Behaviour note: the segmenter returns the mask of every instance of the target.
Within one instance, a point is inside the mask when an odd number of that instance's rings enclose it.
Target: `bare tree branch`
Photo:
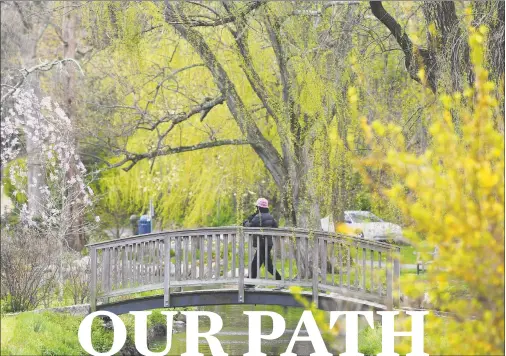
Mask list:
[[[17,1],[15,1],[13,2],[19,14],[22,21],[24,27],[26,31],[30,31],[32,28],[32,24],[26,20],[25,16],[21,8],[21,7]]]
[[[167,18],[166,21],[168,24],[175,25],[185,25],[191,27],[214,27],[226,24],[234,21],[238,18],[244,16],[262,5],[262,1],[253,1],[245,6],[244,8],[240,9],[234,14],[230,14],[227,16],[219,18],[215,20],[206,21],[195,19],[190,18],[192,17],[187,17],[183,20],[176,18]]]
[[[418,71],[424,66],[427,74],[427,79],[429,86],[434,93],[436,89],[435,65],[434,60],[430,58],[430,54],[427,50],[414,45],[412,41],[400,25],[384,8],[381,1],[369,1],[370,8],[374,16],[387,27],[390,32],[394,37],[404,53],[405,59],[405,65],[411,78],[418,82],[422,82],[418,76]]]
[[[205,142],[189,146],[172,147],[168,147],[150,152],[144,153],[138,153],[124,152],[126,157],[122,160],[114,164],[108,164],[108,168],[115,168],[120,167],[129,162],[131,163],[123,169],[128,172],[136,163],[144,159],[152,159],[157,157],[192,151],[209,148],[228,145],[247,145],[250,143],[246,140],[228,139],[215,141]]]
[[[207,115],[211,109],[218,105],[222,104],[225,100],[223,96],[220,96],[214,99],[209,99],[209,98],[202,103],[191,108],[187,114],[186,112],[174,114],[168,114],[160,118],[152,123],[150,121],[150,127],[142,126],[142,120],[137,128],[143,129],[151,131],[155,130],[160,124],[170,122],[171,124],[169,128],[163,136],[165,137],[176,125],[182,122],[187,120],[194,115],[200,113]],[[138,110],[141,114],[142,117],[147,114],[144,110],[143,112],[137,107],[126,107],[128,108]],[[201,121],[204,119],[201,115]]]
[[[250,84],[260,100],[261,100],[269,115],[277,122],[279,122],[278,114],[275,109],[276,107],[279,111],[281,104],[275,100],[275,96],[270,95],[260,76],[254,67],[247,41],[248,37],[247,26],[246,21],[244,17],[238,17],[235,22],[237,31],[229,30],[231,31],[244,62],[242,68]],[[224,6],[227,10],[233,6],[233,3],[222,2]]]
[[[57,65],[62,65],[67,62],[71,62],[75,64],[79,69],[82,75],[85,75],[80,65],[75,59],[71,58],[65,58],[60,60],[55,60],[51,62],[44,62],[38,65],[34,66],[30,68],[25,68],[18,70],[22,74],[22,78],[14,85],[10,85],[2,83],[1,86],[9,87],[11,88],[6,94],[1,97],[0,103],[4,103],[6,99],[14,93],[23,83],[29,75],[35,72],[40,71],[48,71]]]

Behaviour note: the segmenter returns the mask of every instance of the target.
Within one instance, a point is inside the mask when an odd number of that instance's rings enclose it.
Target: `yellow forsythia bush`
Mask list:
[[[358,169],[368,184],[379,184],[372,179],[373,173],[381,170],[389,183],[380,187],[381,194],[398,207],[409,224],[405,234],[419,250],[422,246],[439,247],[438,255],[423,278],[415,275],[402,279],[402,293],[411,295],[427,293],[432,309],[447,312],[446,317],[431,315],[426,318],[426,335],[425,351],[431,354],[488,355],[503,354],[504,350],[504,141],[504,118],[497,97],[497,86],[488,79],[488,72],[485,68],[485,38],[488,30],[482,26],[478,29],[470,28],[469,38],[471,61],[474,68],[474,87],[452,95],[441,95],[441,105],[434,105],[430,114],[428,147],[421,155],[407,151],[405,139],[400,126],[373,121],[370,125],[363,117],[362,125],[366,143],[372,151],[368,156],[359,158]],[[410,352],[410,338],[403,338],[403,344],[397,352]],[[403,329],[410,329],[409,323]]]

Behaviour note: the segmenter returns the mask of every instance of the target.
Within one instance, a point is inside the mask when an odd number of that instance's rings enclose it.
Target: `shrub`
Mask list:
[[[18,224],[2,230],[0,268],[2,280],[2,289],[8,296],[4,300],[7,304],[5,310],[15,312],[29,310],[35,308],[42,302],[48,300],[56,277],[57,269],[54,265],[55,253],[54,245],[42,234],[34,228]]]
[[[80,254],[76,253],[70,253],[66,256],[64,274],[65,282],[65,291],[72,296],[73,302],[75,304],[83,304],[89,296],[89,277],[91,273],[89,257],[87,256],[79,259]]]
[[[500,354],[504,349],[504,133],[502,128],[504,118],[498,103],[495,83],[488,80],[488,71],[484,68],[486,27],[470,28],[469,42],[475,77],[474,87],[465,89],[462,93],[440,96],[441,104],[433,107],[428,135],[430,144],[426,151],[418,154],[410,152],[401,127],[391,123],[385,124],[377,120],[369,124],[363,119],[365,141],[372,153],[360,159],[359,169],[370,185],[379,185],[376,190],[399,208],[404,216],[411,224],[405,232],[419,250],[423,244],[438,248],[438,255],[429,269],[426,281],[415,280],[404,292],[417,294],[426,292],[435,308],[449,312],[451,317],[445,318],[430,316],[425,320],[429,338],[425,352],[440,354]],[[374,181],[373,172],[382,172],[382,182]],[[423,81],[423,71],[419,74]]]

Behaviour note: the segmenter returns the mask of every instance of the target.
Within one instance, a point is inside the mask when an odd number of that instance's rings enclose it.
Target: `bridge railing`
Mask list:
[[[102,242],[89,245],[91,261],[90,304],[95,311],[97,301],[107,302],[111,298],[148,291],[163,290],[165,306],[170,306],[170,293],[184,287],[210,287],[214,285],[237,285],[239,302],[244,302],[245,286],[252,285],[272,286],[285,288],[299,286],[313,291],[313,300],[317,303],[319,293],[329,292],[377,303],[391,308],[398,303],[400,266],[398,259],[398,248],[393,245],[343,235],[296,229],[278,229],[231,227],[221,227],[161,232]],[[273,241],[271,251],[273,266],[279,273],[278,279],[267,271],[267,266],[261,268],[261,258],[268,262],[269,240]],[[252,278],[253,269],[259,270],[256,278]]]

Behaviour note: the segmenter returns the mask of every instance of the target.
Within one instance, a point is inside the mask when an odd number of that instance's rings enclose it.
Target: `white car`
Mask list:
[[[402,228],[398,225],[384,221],[370,212],[368,211],[345,211],[344,216],[346,225],[355,230],[358,236],[367,239],[379,241],[404,241],[402,233]]]

